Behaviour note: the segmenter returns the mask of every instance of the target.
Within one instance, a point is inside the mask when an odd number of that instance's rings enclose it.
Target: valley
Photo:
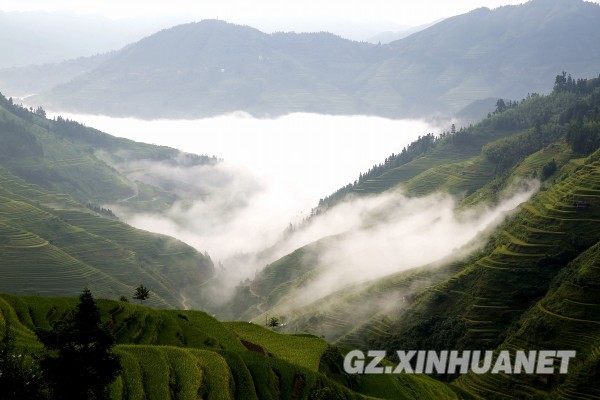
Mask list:
[[[600,137],[599,4],[577,0],[531,0],[523,4],[477,9],[438,21],[388,44],[351,41],[327,32],[270,32],[211,18],[166,28],[112,52],[51,64],[17,65],[18,53],[6,58],[11,68],[0,70],[0,245],[0,399],[344,399],[600,399]],[[455,358],[470,351],[492,352],[496,371]],[[534,356],[568,351],[569,366],[543,362],[531,369]],[[526,354],[519,373],[506,366]],[[450,369],[431,367],[449,354]],[[424,354],[444,354],[424,366]],[[359,350],[367,359],[347,358]]]

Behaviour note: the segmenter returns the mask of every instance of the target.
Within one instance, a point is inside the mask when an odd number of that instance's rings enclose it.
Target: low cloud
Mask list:
[[[295,114],[272,120],[257,120],[244,115],[226,116],[196,121],[144,121],[98,117],[69,116],[118,136],[175,147],[187,152],[202,154],[216,154],[226,161],[210,165],[186,166],[143,160],[125,166],[130,177],[168,188],[169,193],[178,194],[184,199],[162,213],[141,213],[118,205],[110,205],[124,220],[136,227],[177,237],[201,251],[207,251],[219,267],[219,278],[210,282],[222,301],[227,301],[235,286],[272,262],[298,248],[327,236],[335,236],[329,246],[316,255],[319,278],[307,282],[295,301],[304,304],[324,296],[346,285],[370,280],[458,254],[456,250],[485,236],[483,231],[498,224],[504,214],[529,197],[537,189],[535,184],[525,185],[497,205],[457,213],[455,199],[447,195],[437,194],[419,198],[408,197],[400,190],[376,196],[349,199],[315,218],[289,235],[282,234],[290,222],[302,220],[319,199],[352,180],[393,152],[397,153],[419,135],[438,130],[420,121],[396,121],[370,117],[337,117],[303,114]]]
[[[323,249],[319,250],[318,259],[319,277],[307,283],[293,296],[295,305],[307,304],[330,294],[348,285],[369,281],[412,268],[427,265],[451,257],[460,257],[484,244],[492,230],[501,223],[508,214],[538,190],[538,181],[521,182],[510,196],[493,206],[486,206],[457,212],[455,199],[448,194],[435,194],[423,197],[407,197],[401,189],[374,197],[354,199],[339,205],[330,210],[321,218],[316,219],[306,230],[291,240],[293,247],[316,236],[325,236],[342,232]]]

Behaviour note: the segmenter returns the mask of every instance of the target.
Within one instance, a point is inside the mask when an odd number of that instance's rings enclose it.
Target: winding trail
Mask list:
[[[219,271],[217,269],[214,275],[198,285],[186,288],[186,290],[190,290],[192,288],[198,289],[199,288],[206,285],[211,281],[216,279],[219,275]],[[182,292],[180,292],[181,304],[184,310],[189,310],[192,308],[189,306],[190,300],[191,299]]]
[[[134,193],[133,195],[126,198],[122,199],[118,201],[120,203],[128,201],[138,196],[139,194],[139,189],[137,183],[134,181],[132,181],[133,185]]]

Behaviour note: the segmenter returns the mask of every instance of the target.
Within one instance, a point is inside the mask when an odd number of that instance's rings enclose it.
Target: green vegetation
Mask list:
[[[199,307],[201,294],[191,288],[212,277],[214,267],[210,258],[181,242],[171,238],[135,229],[119,221],[109,209],[95,205],[107,201],[115,201],[131,196],[133,183],[124,175],[95,156],[95,152],[111,152],[126,162],[137,159],[148,159],[190,165],[217,162],[211,158],[181,154],[176,150],[119,139],[61,118],[54,121],[43,118],[43,110],[32,111],[13,104],[10,100],[0,97],[0,237],[1,271],[0,289],[16,293],[46,295],[74,295],[86,286],[102,297],[113,298],[131,294],[141,280],[152,288],[151,305],[162,307],[180,307],[184,296],[191,306]],[[168,205],[174,198],[162,197],[160,188],[154,188],[152,195]],[[127,201],[134,206],[144,210],[143,196]],[[144,193],[151,185],[139,185]]]
[[[180,304],[181,299],[175,288],[186,288],[186,283],[197,284],[211,276],[213,266],[210,260],[187,245],[168,237],[137,230],[117,220],[98,214],[79,204],[69,197],[48,192],[37,186],[28,184],[0,167],[0,247],[2,254],[1,270],[3,274],[0,289],[20,293],[56,295],[76,294],[82,287],[88,286],[104,297],[117,298],[122,295],[131,293],[141,278],[153,288],[155,295],[149,299],[152,304],[158,306],[174,306]],[[198,281],[191,280],[185,276],[193,276]]]
[[[397,377],[384,376],[353,383],[353,379],[341,371],[341,353],[321,339],[307,336],[284,335],[253,324],[242,322],[222,323],[200,311],[162,310],[112,300],[98,299],[96,303],[99,309],[102,329],[111,332],[117,343],[113,350],[120,360],[122,371],[109,388],[110,399],[194,399],[198,398],[219,399],[314,399],[326,392],[330,398],[356,399],[371,398],[414,399],[437,393],[448,399],[464,398],[445,384],[426,377]],[[63,329],[81,314],[72,310],[77,306],[77,298],[56,298],[0,294],[0,327],[9,326],[16,348],[39,352],[42,347],[33,331]]]
[[[71,338],[79,313],[75,298],[30,296],[69,296],[88,286],[103,299],[96,301],[100,314],[86,313],[114,337],[123,369],[108,389],[112,399],[174,398],[309,398],[497,398],[597,398],[600,336],[598,312],[600,215],[600,78],[574,80],[565,74],[557,75],[552,95],[531,95],[519,102],[498,100],[494,113],[477,125],[451,130],[437,137],[427,134],[320,203],[315,213],[324,212],[349,195],[368,196],[400,187],[411,197],[442,191],[458,196],[460,208],[500,201],[521,179],[541,179],[541,191],[503,222],[482,248],[458,261],[437,263],[345,288],[298,309],[293,296],[319,277],[318,250],[337,238],[323,238],[269,264],[250,282],[242,283],[226,312],[261,323],[220,322],[203,312],[173,309],[185,304],[207,308],[197,288],[214,274],[212,261],[189,246],[168,237],[137,230],[119,221],[110,210],[98,205],[115,200],[149,209],[160,209],[178,200],[159,186],[130,180],[124,165],[137,160],[153,160],[182,166],[218,162],[206,156],[183,155],[174,150],[117,139],[61,118],[50,122],[42,108],[27,110],[5,99],[0,99],[0,241],[0,290],[13,292],[0,296],[0,325],[5,328],[0,347],[0,367],[11,375],[9,391],[21,394],[28,373],[35,370],[34,356],[46,347],[56,354],[72,345],[48,338]],[[388,349],[574,349],[579,352],[570,374],[544,380],[534,376],[475,375],[430,377],[424,376],[349,376],[340,369],[342,355],[350,347]],[[49,372],[57,369],[52,357],[43,359],[42,366],[55,393],[67,386]],[[141,302],[147,299],[152,308],[126,302],[126,294]],[[13,354],[24,353],[23,361],[16,362]],[[297,335],[284,335],[280,332],[305,332]],[[89,375],[78,380],[84,386]],[[274,329],[262,327],[263,320]]]
[[[106,327],[101,326],[100,312],[91,293],[87,288],[79,297],[79,302],[74,313],[67,315],[53,324],[52,330],[36,329],[35,333],[46,349],[39,362],[43,372],[44,382],[49,388],[50,398],[57,399],[108,399],[108,387],[122,371],[119,358],[112,351],[114,344],[114,338]]]
[[[316,337],[312,337],[288,335],[282,335],[263,328],[253,323],[241,322],[230,322],[225,325],[231,329],[242,339],[262,346],[267,352],[291,363],[302,366],[313,371],[318,371],[320,359],[327,347],[327,342]]]
[[[148,288],[147,288],[142,284],[141,284],[135,289],[134,293],[133,298],[140,301],[140,303],[144,303],[142,302],[150,297],[150,292]]]
[[[478,398],[595,398],[598,394],[598,304],[595,272],[598,268],[598,242],[600,238],[600,158],[594,126],[600,121],[600,79],[574,80],[564,74],[556,77],[555,92],[547,96],[534,95],[520,102],[507,103],[479,124],[434,138],[422,138],[407,148],[415,149],[426,141],[422,151],[410,156],[394,156],[342,191],[322,201],[316,212],[322,212],[343,199],[346,194],[367,195],[395,188],[399,184],[408,194],[416,196],[442,190],[458,195],[461,208],[497,201],[520,180],[535,178],[542,180],[540,192],[522,205],[493,234],[484,247],[460,260],[422,267],[343,289],[302,307],[294,307],[294,290],[319,277],[315,250],[329,238],[310,244],[270,264],[251,282],[240,287],[238,292],[249,307],[241,312],[244,317],[264,322],[266,315],[287,315],[284,331],[320,334],[337,344],[367,349],[384,348],[391,352],[397,349],[576,349],[579,355],[568,375],[543,379],[537,376],[474,375],[437,377],[453,382],[466,393]]]

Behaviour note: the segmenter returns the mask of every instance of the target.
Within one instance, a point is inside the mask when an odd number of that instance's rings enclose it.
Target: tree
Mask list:
[[[135,289],[134,293],[133,298],[141,301],[139,302],[143,304],[143,301],[149,298],[150,294],[150,292],[148,288],[147,288],[142,284],[141,284]]]
[[[557,75],[555,79],[555,82],[553,90],[558,93],[564,91],[566,88],[567,82],[566,73],[564,70],[561,75]]]
[[[46,113],[44,109],[40,106],[37,106],[39,107],[35,110],[35,114],[44,118],[46,117]]]
[[[15,338],[11,328],[10,320],[5,319],[4,334],[0,341],[0,392],[2,398],[27,400],[28,399],[37,399],[42,398],[43,385],[41,372],[37,364],[32,357],[17,349],[15,345]]]
[[[506,111],[507,107],[506,104],[503,99],[498,99],[496,106],[495,114],[498,114],[503,112]]]
[[[268,325],[270,327],[275,327],[279,326],[279,318],[275,317],[271,317],[269,320]]]
[[[39,361],[51,391],[53,399],[94,399],[108,399],[108,386],[121,372],[120,358],[111,352],[116,340],[107,329],[101,326],[101,317],[100,312],[90,291],[86,288],[79,297],[79,302],[74,313],[70,313],[64,318],[54,323],[51,331],[37,329],[36,334],[47,351]]]

